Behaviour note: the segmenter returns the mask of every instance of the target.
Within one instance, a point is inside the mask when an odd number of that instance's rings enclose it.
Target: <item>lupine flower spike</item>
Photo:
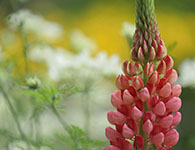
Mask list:
[[[134,62],[125,60],[122,65],[122,69],[124,73],[116,78],[116,85],[119,90],[114,92],[111,97],[111,103],[116,109],[116,111],[109,111],[107,114],[107,118],[110,124],[114,125],[114,128],[108,126],[105,131],[106,136],[110,142],[109,148],[102,148],[102,150],[146,150],[150,149],[163,150],[170,150],[172,146],[176,145],[179,139],[179,133],[173,128],[181,122],[181,113],[178,112],[181,106],[181,100],[179,97],[181,93],[181,85],[174,85],[177,79],[177,72],[173,68],[173,59],[167,55],[167,51],[164,43],[160,36],[154,12],[154,0],[136,0],[136,30],[133,38],[133,42],[131,52],[131,57]]]

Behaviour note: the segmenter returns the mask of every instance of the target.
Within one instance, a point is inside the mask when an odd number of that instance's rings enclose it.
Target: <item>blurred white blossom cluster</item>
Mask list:
[[[122,25],[121,34],[127,38],[132,38],[134,34],[136,28],[135,25],[132,24],[128,22],[124,22]]]
[[[48,21],[46,20],[40,15],[32,13],[30,10],[24,9],[22,9],[10,15],[8,19],[8,24],[11,29],[15,30],[21,28],[23,32],[33,34],[37,34],[35,35],[40,36],[50,40],[55,40],[61,37],[64,32],[63,27],[60,25],[54,22]]]
[[[97,46],[94,40],[90,38],[85,36],[80,30],[72,30],[70,34],[70,43],[72,47],[73,50],[77,52],[84,51],[89,51],[93,52],[97,50]]]
[[[195,88],[195,59],[188,59],[184,60],[180,65],[179,70],[180,75],[178,81],[183,87],[191,87]]]
[[[58,81],[63,78],[67,77],[68,75],[72,76],[72,73],[78,73],[79,76],[82,77],[85,75],[92,76],[100,75],[107,76],[115,76],[120,73],[120,60],[119,56],[115,54],[109,57],[105,51],[99,52],[96,56],[92,57],[92,51],[94,47],[97,47],[95,43],[90,39],[83,35],[82,31],[72,33],[75,35],[71,35],[71,39],[72,43],[70,44],[77,50],[77,54],[63,48],[53,48],[47,45],[40,45],[32,47],[29,51],[28,56],[31,60],[39,62],[45,62],[47,65],[48,69],[48,73],[52,80]]]

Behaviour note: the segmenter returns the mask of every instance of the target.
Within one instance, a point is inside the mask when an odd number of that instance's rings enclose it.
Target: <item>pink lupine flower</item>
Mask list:
[[[174,129],[173,129],[169,131],[165,134],[164,144],[168,146],[173,146],[178,142],[179,138],[179,133]]]
[[[152,137],[151,142],[157,146],[157,147],[161,146],[164,141],[164,134],[161,132],[153,136]]]
[[[129,105],[130,105],[134,102],[134,98],[130,93],[128,90],[125,90],[123,94],[123,100],[124,104]]]
[[[135,134],[133,130],[126,125],[124,125],[122,130],[122,134],[125,138],[130,139],[135,135],[133,134]]]
[[[108,127],[105,129],[106,136],[110,142],[110,145],[108,149],[104,148],[101,150],[130,150],[134,148],[134,150],[148,150],[151,146],[155,149],[162,150],[171,150],[172,146],[176,145],[179,139],[179,133],[173,128],[181,122],[181,113],[177,111],[181,108],[182,102],[179,97],[182,89],[180,85],[174,85],[177,79],[177,72],[173,68],[173,59],[167,55],[167,51],[164,43],[160,37],[160,35],[154,15],[154,5],[152,0],[146,0],[143,4],[142,0],[137,0],[137,7],[136,30],[133,38],[133,42],[131,52],[131,57],[135,62],[125,60],[122,65],[122,69],[124,73],[118,76],[115,81],[118,91],[115,91],[111,96],[111,103],[116,109],[116,111],[109,111],[107,114],[107,118],[110,124],[114,125],[115,129]],[[140,8],[144,8],[147,10],[144,11]]]

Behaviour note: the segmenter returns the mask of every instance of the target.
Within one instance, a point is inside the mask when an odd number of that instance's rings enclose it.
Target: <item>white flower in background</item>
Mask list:
[[[10,28],[13,29],[17,29],[21,27],[22,27],[22,30],[26,33],[32,33],[41,36],[50,40],[54,40],[57,39],[62,36],[62,35],[64,31],[62,27],[58,24],[54,22],[50,22],[46,20],[41,16],[36,14],[33,14],[30,10],[24,9],[22,9],[9,16],[8,23]]]
[[[187,59],[185,60],[181,63],[179,67],[179,71],[180,75],[178,81],[183,87],[195,87],[195,59],[191,60],[189,59]]]
[[[132,39],[136,28],[135,25],[132,24],[127,22],[124,22],[122,25],[121,34],[127,38],[128,39]]]
[[[95,61],[94,66],[96,66],[96,68],[102,72],[102,74],[110,76],[108,75],[116,75],[120,73],[122,73],[120,67],[120,59],[118,55],[116,54],[111,55],[113,56],[108,57],[106,52],[105,51],[101,51],[103,52],[98,53],[96,57],[94,63]]]
[[[79,51],[77,52],[85,50],[90,51],[95,51],[97,49],[97,45],[96,45],[95,41],[94,41],[90,38],[85,36],[80,30],[73,30],[72,32],[71,30],[70,37],[70,42],[71,46],[74,51]]]
[[[71,76],[70,71],[71,72],[75,73],[80,75],[79,76],[86,74],[90,74],[90,75],[94,74],[98,72],[99,75],[105,75],[107,76],[116,75],[121,72],[120,71],[120,59],[118,55],[113,55],[109,57],[108,57],[106,52],[101,52],[95,57],[91,57],[91,54],[87,51],[82,51],[79,53],[75,54],[62,48],[58,48],[54,49],[49,46],[44,45],[46,46],[35,46],[30,49],[28,53],[28,57],[32,60],[38,62],[43,62],[43,61],[47,64],[48,68],[48,73],[51,79],[57,81],[69,74]]]

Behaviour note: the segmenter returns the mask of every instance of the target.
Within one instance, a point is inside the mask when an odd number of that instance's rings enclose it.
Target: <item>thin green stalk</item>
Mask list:
[[[142,129],[144,115],[147,110],[147,105],[145,101],[144,104],[144,112],[142,117],[140,121],[139,129],[140,133],[139,133],[144,139],[144,145],[143,150],[148,150],[149,149],[148,145],[149,147],[148,140],[148,136]],[[144,86],[146,86],[148,78],[149,77],[144,74],[146,73],[143,73],[143,78]],[[143,71],[146,66],[146,62],[142,64],[142,70],[143,68]],[[154,150],[156,150],[156,147],[152,146],[154,147]]]
[[[68,125],[64,120],[58,111],[55,106],[55,103],[53,103],[52,102],[51,107],[52,110],[59,122],[62,126],[64,129],[69,135],[72,140],[72,141],[74,144],[74,146],[75,150],[79,150],[78,146],[77,145],[77,141],[76,141],[73,139],[68,131],[69,126]]]
[[[19,32],[21,36],[22,40],[22,48],[24,59],[25,69],[25,73],[28,74],[29,70],[28,60],[27,55],[28,47],[28,43],[26,35],[23,30],[22,27],[24,25],[21,25],[20,29],[19,27]]]
[[[39,150],[40,150],[41,146],[40,148],[39,140],[42,144],[42,140],[40,136],[40,131],[39,133],[40,129],[39,131],[40,127],[40,124],[39,117],[35,117],[34,121],[35,129],[35,138],[38,149]]]
[[[51,105],[51,107],[53,112],[62,126],[63,127],[66,132],[68,127],[68,126],[66,122],[64,120],[60,114],[57,110],[54,103]]]
[[[15,110],[8,95],[4,89],[4,88],[0,86],[1,91],[3,95],[6,100],[8,107],[11,113],[16,124],[18,130],[21,137],[28,145],[29,148],[29,142],[23,131],[21,127],[21,125],[19,121],[19,119]]]
[[[87,91],[86,93],[83,93],[86,95],[83,95],[83,109],[84,107],[85,120],[84,125],[86,134],[89,139],[90,133],[90,127],[89,129],[90,125],[90,109],[89,111],[90,106],[89,95]]]

